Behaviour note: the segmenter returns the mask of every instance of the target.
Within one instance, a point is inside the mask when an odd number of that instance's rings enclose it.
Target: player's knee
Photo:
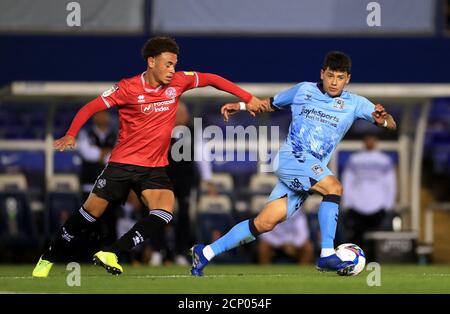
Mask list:
[[[264,233],[264,232],[268,232],[272,230],[273,230],[277,223],[272,221],[266,220],[262,221],[259,221],[257,224],[255,220],[255,225],[259,232]]]
[[[342,196],[343,192],[343,187],[341,183],[337,181],[335,182],[329,186],[327,190],[327,194],[332,194]]]
[[[93,193],[91,193],[85,202],[84,201],[83,207],[88,213],[95,217],[100,217],[106,209],[108,205],[108,201],[104,199],[99,197]]]

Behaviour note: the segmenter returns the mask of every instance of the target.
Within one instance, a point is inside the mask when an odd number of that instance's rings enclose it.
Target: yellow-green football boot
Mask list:
[[[47,260],[41,258],[43,257],[41,256],[34,269],[32,273],[32,275],[33,277],[44,278],[48,277],[48,275],[53,265],[53,263]]]
[[[111,252],[98,251],[94,256],[93,259],[95,265],[97,265],[101,266],[106,269],[107,272],[112,274],[115,275],[119,275],[123,272],[123,268],[119,263],[118,265],[118,260],[117,255]]]

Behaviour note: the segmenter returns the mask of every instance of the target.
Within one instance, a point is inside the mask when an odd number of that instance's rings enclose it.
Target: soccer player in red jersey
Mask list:
[[[42,255],[33,271],[34,277],[47,277],[50,270],[58,255],[70,247],[70,242],[84,230],[90,228],[103,213],[110,202],[124,202],[132,188],[149,210],[149,215],[137,222],[132,228],[110,247],[94,254],[94,262],[113,274],[119,274],[124,272],[116,257],[121,253],[126,252],[147,239],[156,237],[163,232],[165,225],[171,221],[174,204],[174,196],[170,180],[166,174],[165,167],[168,163],[168,152],[179,99],[183,92],[198,87],[211,86],[230,93],[240,98],[246,105],[247,110],[253,115],[258,112],[261,104],[260,100],[231,82],[217,75],[197,72],[175,72],[179,47],[173,39],[166,37],[156,37],[146,42],[141,53],[147,64],[147,70],[143,73],[123,80],[80,109],[65,136],[54,142],[54,147],[60,151],[75,147],[75,137],[82,126],[94,113],[117,106],[119,114],[120,128],[117,142],[111,154],[109,162],[97,179],[94,188],[81,208],[69,217],[48,250]]]

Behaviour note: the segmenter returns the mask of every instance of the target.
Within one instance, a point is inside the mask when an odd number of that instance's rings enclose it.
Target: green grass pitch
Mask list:
[[[91,265],[81,265],[80,286],[68,286],[66,280],[69,273],[64,265],[55,265],[48,278],[31,278],[31,272],[34,265],[0,265],[0,293],[112,293],[189,294],[235,294],[239,293],[248,294],[271,293],[269,294],[335,293],[450,293],[450,265],[419,266],[415,265],[381,265],[381,286],[369,286],[366,281],[370,271],[366,270],[357,276],[351,277],[341,277],[333,273],[323,273],[316,271],[313,266],[281,265],[262,266],[252,265],[210,265],[205,271],[205,276],[201,278],[195,278],[190,276],[188,267],[169,266],[161,267],[133,266],[124,265],[124,274],[116,277],[106,273],[104,269]]]

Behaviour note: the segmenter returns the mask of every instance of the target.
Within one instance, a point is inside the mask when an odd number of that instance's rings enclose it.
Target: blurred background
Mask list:
[[[352,79],[348,89],[384,105],[397,121],[398,131],[387,132],[364,122],[355,123],[333,156],[330,167],[344,184],[344,195],[335,246],[350,241],[362,246],[370,260],[389,263],[450,263],[450,95],[450,0],[380,0],[375,2],[356,0],[131,0],[127,1],[113,0],[1,0],[0,5],[0,218],[0,263],[33,263],[70,212],[78,209],[95,178],[104,166],[115,139],[118,123],[116,110],[90,120],[79,137],[78,150],[60,153],[52,149],[53,140],[64,135],[77,111],[86,103],[120,80],[144,72],[146,65],[140,56],[141,46],[153,35],[167,35],[175,38],[181,48],[177,70],[217,73],[260,97],[270,97],[300,81],[318,81],[324,55],[331,50],[340,50],[350,55],[353,62]],[[234,115],[230,125],[279,127],[279,137],[259,134],[259,142],[237,139],[233,154],[244,153],[246,161],[170,164],[172,180],[176,183],[177,207],[174,222],[166,231],[166,245],[149,242],[133,251],[127,259],[131,263],[157,265],[173,263],[185,265],[187,249],[194,243],[213,241],[242,219],[254,216],[263,206],[276,180],[273,174],[261,171],[266,163],[256,157],[259,145],[265,144],[274,151],[287,135],[290,119],[290,110],[252,118],[246,114]],[[316,214],[321,197],[313,194],[298,215],[255,243],[234,250],[216,259],[216,263],[313,263],[317,255],[320,236]],[[95,232],[84,236],[73,259],[89,261],[92,252],[128,230],[144,211],[134,195],[127,202],[110,208]],[[232,98],[207,87],[188,92],[181,98],[185,105],[179,115],[177,124],[191,126],[195,118],[202,118],[202,128],[212,125],[227,130],[218,108]],[[174,142],[181,137],[174,131]]]

